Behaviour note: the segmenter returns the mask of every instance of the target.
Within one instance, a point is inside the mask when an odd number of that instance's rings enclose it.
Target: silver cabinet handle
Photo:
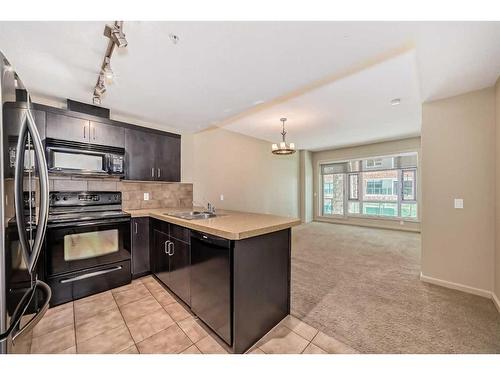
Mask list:
[[[175,252],[174,249],[175,249],[175,245],[174,243],[170,241],[169,247],[169,256],[173,256]],[[170,247],[170,245],[171,245],[173,246]]]
[[[94,125],[93,130],[93,138],[95,141],[96,137],[96,128]]]
[[[151,168],[151,175],[154,179],[155,176],[154,175],[154,168]]]
[[[86,129],[87,125],[84,125],[83,128],[83,137],[85,140],[86,136]]]
[[[170,255],[169,252],[169,245],[170,241],[166,240],[168,241],[165,241],[164,246],[164,250],[165,254]]]
[[[157,168],[157,173],[159,179],[161,175],[161,169],[159,168]]]
[[[139,223],[135,222],[135,232],[137,235],[138,231],[138,224]]]

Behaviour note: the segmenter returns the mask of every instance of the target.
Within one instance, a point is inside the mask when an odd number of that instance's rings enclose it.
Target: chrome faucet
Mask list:
[[[208,202],[207,206],[207,210],[210,214],[211,213],[215,214],[215,206],[214,206],[209,202]]]

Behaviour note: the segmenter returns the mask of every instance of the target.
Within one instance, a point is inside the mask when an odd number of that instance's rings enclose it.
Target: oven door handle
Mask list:
[[[98,220],[78,222],[74,222],[52,223],[48,225],[49,230],[50,229],[54,228],[71,227],[82,227],[102,225],[109,225],[113,224],[130,222],[130,218],[128,217],[126,218],[120,218],[105,220]]]
[[[120,266],[116,266],[110,268],[93,272],[88,273],[70,278],[60,280],[60,283],[63,284],[86,279],[113,272],[121,270],[124,267]]]

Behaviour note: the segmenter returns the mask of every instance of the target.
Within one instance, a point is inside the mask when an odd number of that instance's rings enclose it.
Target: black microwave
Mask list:
[[[125,173],[125,167],[124,163],[125,157],[125,149],[111,146],[107,146],[47,138],[45,144],[47,164],[49,173],[57,174],[87,176],[108,177],[123,177]]]

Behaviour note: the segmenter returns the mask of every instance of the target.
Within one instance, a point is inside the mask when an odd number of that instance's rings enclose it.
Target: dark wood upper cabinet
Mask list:
[[[121,148],[125,147],[125,130],[123,127],[115,126],[93,121],[90,121],[90,143],[102,145],[118,147]]]
[[[147,131],[148,130],[125,129],[125,143],[127,167],[126,179],[132,180],[161,181],[176,182],[180,181],[180,138]]]
[[[155,147],[157,135],[155,134],[140,130],[132,129],[125,129],[125,136],[126,168],[126,179],[131,180],[138,180],[147,181],[154,180],[156,175],[155,162]]]
[[[52,138],[86,143],[90,142],[90,121],[85,119],[47,112],[46,119],[46,132],[47,138]]]
[[[180,182],[181,175],[181,139],[179,135],[152,129],[142,128],[134,125],[108,119],[101,119],[95,116],[83,113],[58,109],[37,104],[37,109],[40,108],[46,117],[43,127],[44,133],[43,137],[59,139],[71,141],[124,148],[126,153],[125,180]]]
[[[180,180],[180,157],[181,153],[180,144],[180,138],[175,138],[168,136],[159,136],[157,139],[157,155],[156,162],[157,174],[156,179],[162,181],[176,182]]]

